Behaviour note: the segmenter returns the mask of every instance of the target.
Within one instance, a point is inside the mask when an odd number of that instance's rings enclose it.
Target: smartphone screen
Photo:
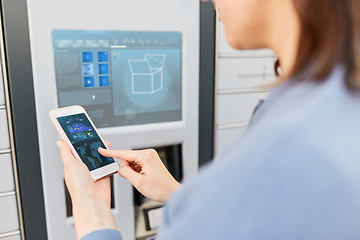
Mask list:
[[[99,154],[98,149],[100,147],[105,148],[104,144],[103,144],[94,128],[84,113],[60,117],[57,118],[58,121],[74,148],[77,152],[81,159],[86,165],[90,171],[94,170],[115,162],[113,158],[109,157],[105,157]]]

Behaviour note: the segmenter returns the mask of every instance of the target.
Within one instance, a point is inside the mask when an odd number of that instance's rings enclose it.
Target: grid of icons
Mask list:
[[[99,87],[110,87],[109,64],[109,60],[108,51],[87,51],[82,53],[82,66],[83,86],[84,88]]]

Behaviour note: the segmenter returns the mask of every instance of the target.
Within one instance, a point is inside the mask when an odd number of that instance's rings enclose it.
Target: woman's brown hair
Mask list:
[[[299,16],[301,27],[301,31],[300,42],[296,62],[292,72],[291,76],[303,78],[302,73],[306,72],[307,76],[317,81],[322,81],[329,75],[337,64],[343,63],[346,68],[346,83],[349,89],[356,89],[360,90],[360,25],[358,24],[360,20],[360,0],[293,0],[297,12]]]

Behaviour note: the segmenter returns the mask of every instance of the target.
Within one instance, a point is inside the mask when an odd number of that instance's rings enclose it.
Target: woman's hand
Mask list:
[[[159,157],[156,151],[152,149],[136,151],[124,150],[112,150],[99,148],[99,153],[104,156],[121,159],[121,166],[119,170],[119,174],[130,181],[136,189],[149,199],[160,202],[165,202],[174,190],[181,186],[172,176],[168,171]]]
[[[87,234],[96,230],[107,229],[116,229],[116,227],[110,207],[111,199],[111,194],[110,181],[109,177],[100,180],[95,183],[86,165],[74,157],[68,145],[63,141],[59,141],[58,144],[61,153],[61,157],[64,163],[65,179],[66,184],[72,199],[74,223],[78,239],[79,239]]]

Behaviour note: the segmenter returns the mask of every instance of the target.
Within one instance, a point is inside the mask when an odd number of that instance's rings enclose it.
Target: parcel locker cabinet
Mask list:
[[[19,208],[17,196],[18,196],[18,189],[15,185],[15,166],[13,166],[12,155],[11,157],[12,152],[10,142],[10,137],[11,129],[9,129],[7,110],[7,107],[5,99],[4,85],[2,72],[0,70],[0,96],[2,101],[0,107],[0,177],[0,239],[5,239],[9,238],[20,239],[21,235],[20,236],[21,222],[19,216]]]
[[[81,103],[86,108],[105,139],[111,142],[113,148],[132,149],[140,149],[152,147],[180,146],[182,159],[181,166],[182,174],[185,179],[195,175],[200,161],[205,162],[212,159],[213,120],[214,54],[209,58],[208,54],[214,47],[214,12],[212,3],[202,3],[190,0],[157,0],[153,2],[138,0],[127,3],[126,10],[120,1],[106,0],[101,2],[80,0],[76,1],[7,0],[2,2],[2,18],[5,29],[4,39],[9,83],[11,110],[20,187],[23,222],[25,239],[76,239],[71,214],[67,214],[63,169],[56,144],[59,137],[48,117],[49,110],[58,107]],[[134,239],[136,229],[134,212],[133,189],[130,183],[118,176],[114,176],[114,207],[113,212],[117,225],[125,240]],[[177,95],[163,108],[158,107],[157,112],[143,111],[137,107],[147,108],[135,94],[143,94],[154,96],[164,90],[173,90]],[[66,69],[68,77],[61,68],[64,58],[57,56],[68,53],[74,64],[68,64]],[[128,61],[121,65],[127,73],[122,83],[117,66],[120,61]],[[176,89],[166,88],[167,75],[178,86]],[[204,28],[204,18],[213,23],[210,28],[200,32],[200,27]],[[207,50],[199,47],[200,33],[202,42],[208,40]],[[147,69],[132,63],[133,59],[149,65]],[[123,94],[118,94],[126,79],[130,80]],[[199,81],[199,72],[203,81],[207,77],[208,84],[203,88]],[[199,110],[203,108],[207,108],[200,115],[210,117],[199,119]],[[210,130],[203,135],[204,131],[199,131],[204,125]],[[165,46],[178,44],[177,49],[170,49]],[[139,84],[139,80],[149,84],[145,87]],[[153,106],[166,97],[154,100]],[[110,105],[105,112],[98,108]],[[137,77],[146,71],[147,77]],[[199,88],[202,99],[199,103]],[[200,12],[203,21],[200,26]],[[161,60],[159,55],[167,55]],[[203,96],[210,101],[205,102]],[[167,107],[167,115],[163,110]],[[129,101],[124,103],[126,97]]]
[[[260,100],[265,100],[272,86],[276,81],[274,66],[276,59],[273,52],[267,49],[248,51],[240,51],[233,48],[229,45],[226,39],[224,25],[219,21],[217,22],[216,82],[214,94],[215,102],[214,127],[215,131],[214,148],[214,154],[219,154],[234,141],[239,136],[245,132],[251,121],[252,115]]]
[[[7,62],[6,62],[3,39],[3,30],[1,27],[0,32],[0,108],[0,183],[0,239],[9,240],[20,240],[23,236],[21,233],[23,232],[23,228],[21,216],[21,210],[18,180],[17,173],[17,165],[15,161],[16,157],[14,153],[13,134],[10,106],[7,76]]]
[[[3,30],[3,35],[4,47],[1,53],[3,61],[5,81],[7,81],[8,100],[6,109],[9,114],[8,119],[11,119],[11,123],[13,136],[13,143],[12,156],[16,163],[13,167],[15,171],[15,181],[18,180],[18,192],[5,197],[4,202],[0,205],[6,208],[5,217],[8,218],[5,225],[9,224],[18,229],[16,232],[8,232],[0,236],[5,240],[30,239],[47,239],[46,223],[40,162],[36,116],[32,68],[29,38],[29,32],[27,8],[27,0],[1,0],[1,18]],[[18,215],[16,224],[13,213],[15,210],[14,201],[21,205],[16,209]],[[20,237],[20,228],[22,233]]]

